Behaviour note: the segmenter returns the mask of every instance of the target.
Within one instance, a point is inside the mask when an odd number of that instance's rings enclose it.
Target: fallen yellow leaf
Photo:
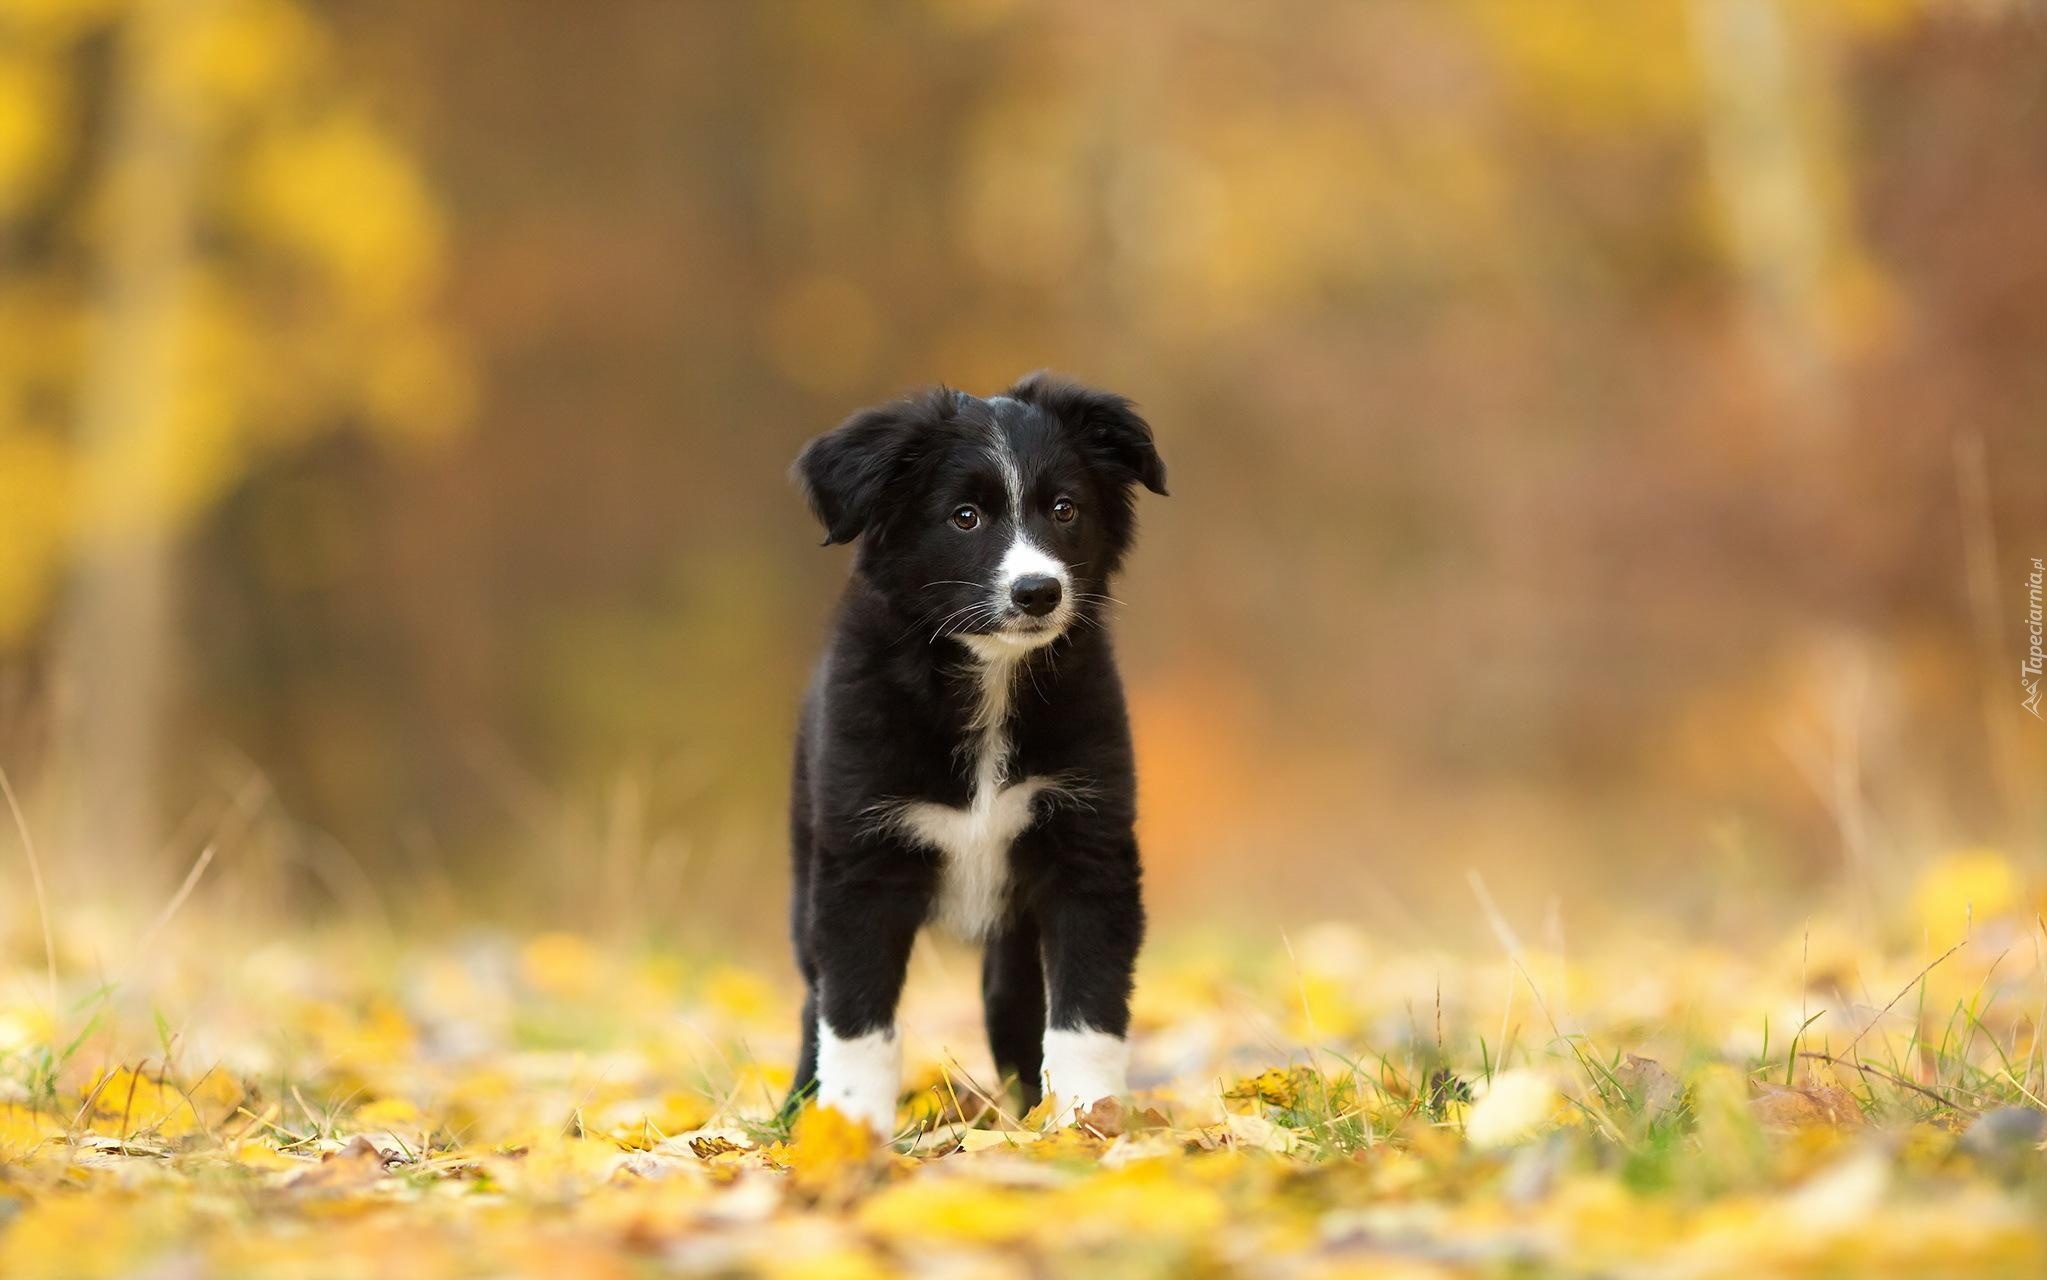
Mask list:
[[[785,1158],[792,1182],[807,1195],[822,1196],[848,1193],[865,1180],[880,1146],[875,1133],[834,1106],[813,1104],[806,1106],[795,1122]]]
[[[996,1243],[1026,1239],[1045,1219],[1027,1193],[959,1178],[941,1178],[927,1176],[884,1189],[863,1205],[857,1215],[860,1226],[885,1238],[909,1242],[932,1240],[960,1243]]]

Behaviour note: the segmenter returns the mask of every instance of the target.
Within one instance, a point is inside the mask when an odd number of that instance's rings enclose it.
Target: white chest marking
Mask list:
[[[969,805],[964,808],[919,801],[901,807],[901,826],[916,839],[944,855],[934,909],[934,922],[963,940],[977,940],[987,936],[1003,912],[1009,881],[1011,845],[1032,821],[1032,804],[1039,793],[1055,784],[1037,776],[1006,787],[977,785]]]
[[[966,941],[985,938],[1002,916],[1009,886],[1011,845],[1031,823],[1036,797],[1049,792],[1071,793],[1078,790],[1059,777],[1035,776],[1004,784],[1004,774],[1012,748],[1006,726],[1024,650],[991,651],[975,648],[981,697],[969,727],[965,749],[972,757],[973,775],[968,803],[963,808],[923,800],[885,805],[882,819],[943,856],[933,912],[934,923]]]

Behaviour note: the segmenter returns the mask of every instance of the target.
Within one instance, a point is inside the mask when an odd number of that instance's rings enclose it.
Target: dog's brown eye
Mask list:
[[[950,520],[958,529],[970,531],[978,527],[981,517],[977,509],[970,505],[961,505],[951,515]]]
[[[1057,499],[1050,510],[1054,520],[1060,523],[1070,523],[1075,519],[1078,513],[1077,507],[1071,500],[1064,498]]]

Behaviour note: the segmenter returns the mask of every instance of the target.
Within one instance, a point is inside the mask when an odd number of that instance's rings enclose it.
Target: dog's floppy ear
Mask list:
[[[927,443],[935,414],[941,416],[957,397],[942,388],[917,399],[900,401],[862,410],[831,431],[808,442],[791,471],[826,533],[824,546],[850,542],[873,525],[893,481],[902,474]]]
[[[1115,471],[1119,471],[1127,483],[1139,483],[1158,495],[1167,495],[1164,465],[1157,452],[1151,427],[1135,411],[1131,401],[1121,395],[1086,387],[1042,371],[1026,376],[1004,395],[1036,406],[1074,433],[1080,446]]]

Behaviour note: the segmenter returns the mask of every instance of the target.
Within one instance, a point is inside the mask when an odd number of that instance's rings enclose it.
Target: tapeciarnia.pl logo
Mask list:
[[[2047,623],[2043,623],[2043,582],[2047,582],[2047,566],[2040,557],[2031,559],[2032,571],[2027,579],[2028,607],[2026,622],[2030,645],[2021,665],[2021,679],[2024,695],[2022,706],[2037,718],[2047,719],[2042,713],[2042,670],[2047,667]]]

